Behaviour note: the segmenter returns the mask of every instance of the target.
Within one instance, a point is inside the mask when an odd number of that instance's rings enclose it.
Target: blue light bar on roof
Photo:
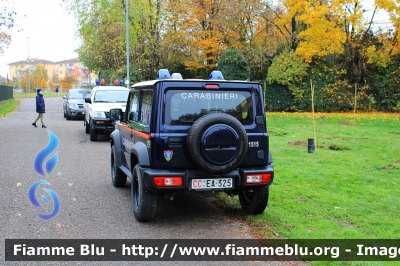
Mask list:
[[[217,71],[216,70],[212,71],[208,78],[210,80],[224,80],[224,78],[221,71]]]
[[[96,79],[95,82],[96,85],[100,85],[100,80],[98,79]]]
[[[156,79],[170,79],[171,77],[169,71],[166,69],[161,69],[157,72]]]

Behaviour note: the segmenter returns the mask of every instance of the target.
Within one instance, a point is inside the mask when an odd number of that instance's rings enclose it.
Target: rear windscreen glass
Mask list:
[[[169,90],[166,92],[165,113],[164,122],[168,125],[190,125],[200,117],[206,114],[219,112],[231,115],[239,120],[244,125],[252,124],[253,120],[253,110],[251,93],[246,91],[221,91],[199,90]]]

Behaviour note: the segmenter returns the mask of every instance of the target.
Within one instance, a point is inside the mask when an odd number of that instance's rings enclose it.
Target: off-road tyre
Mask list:
[[[90,140],[93,141],[97,141],[98,139],[98,135],[96,131],[96,130],[93,129],[92,125],[92,121],[91,119],[89,124],[90,132]]]
[[[156,209],[156,195],[150,191],[147,190],[144,185],[144,181],[141,176],[139,164],[137,164],[134,168],[132,172],[131,192],[132,196],[133,211],[135,216],[137,220],[141,222],[145,222],[150,220],[154,217]]]
[[[88,134],[90,133],[90,126],[88,122],[87,123],[86,118],[84,118],[85,133]]]
[[[118,167],[117,162],[117,158],[114,144],[111,149],[110,162],[111,170],[111,174],[112,184],[116,187],[121,187],[125,186],[127,179],[127,177],[125,173]]]
[[[246,131],[240,121],[230,115],[223,113],[211,113],[213,114],[208,114],[201,117],[194,122],[187,135],[187,147],[191,158],[197,167],[198,167],[209,173],[216,174],[222,174],[227,173],[237,168],[241,163],[245,157],[248,149],[248,139]],[[207,160],[202,153],[202,144],[201,140],[207,129],[214,125],[225,125],[234,130],[239,138],[238,150],[234,158],[222,165],[214,164]]]
[[[262,188],[257,188],[250,190],[243,190],[239,191],[239,195],[238,193],[240,203],[242,207],[242,210],[249,214],[259,214],[263,213],[268,203],[269,195],[269,187],[260,187]]]

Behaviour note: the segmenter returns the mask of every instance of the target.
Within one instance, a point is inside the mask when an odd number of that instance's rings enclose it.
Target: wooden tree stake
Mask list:
[[[314,127],[314,136],[315,144],[315,148],[317,148],[317,144],[316,127],[315,119],[314,102],[314,92],[315,86],[312,81],[312,79],[310,79],[311,88],[312,104],[313,123]]]

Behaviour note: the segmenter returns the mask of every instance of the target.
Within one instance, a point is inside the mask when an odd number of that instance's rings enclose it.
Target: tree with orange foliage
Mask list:
[[[23,89],[25,93],[26,92],[29,92],[29,83],[31,80],[30,86],[31,90],[36,88],[32,85],[33,78],[34,80],[32,72],[26,71],[25,70],[22,76],[18,79],[19,87]],[[29,81],[28,74],[30,75],[30,79]]]
[[[31,80],[31,87],[34,88],[39,88],[46,89],[47,87],[47,82],[49,78],[48,76],[48,72],[44,65],[42,64],[37,64],[32,72],[33,78],[33,80]]]
[[[80,83],[81,79],[80,79],[82,72],[76,65],[74,68],[69,71],[69,75],[73,80],[73,84],[76,86],[80,85]]]
[[[48,87],[47,84],[47,83],[42,76],[38,76],[36,82],[36,87],[44,89]]]
[[[193,1],[186,0],[178,2],[172,1],[168,2],[169,6],[168,10],[173,10],[174,15],[169,17],[167,31],[165,38],[175,51],[181,51],[185,54],[184,65],[189,69],[206,69],[208,73],[215,68],[221,53],[230,46],[235,47],[242,44],[236,40],[239,40],[241,35],[239,30],[235,31],[230,27],[237,25],[226,21],[233,19],[233,10],[228,1],[196,0]]]
[[[66,76],[66,77],[60,80],[60,88],[67,89],[71,89],[73,87],[74,83],[74,79],[71,77],[70,76]]]
[[[49,82],[49,86],[51,89],[51,90],[55,89],[56,85],[54,84],[53,79],[50,79]]]
[[[381,9],[387,12],[389,18],[392,24],[390,28],[385,30],[381,28],[378,29],[377,35],[382,45],[372,45],[369,47],[367,52],[368,56],[368,63],[372,63],[377,65],[382,68],[386,68],[390,62],[393,56],[400,53],[399,33],[400,21],[400,6],[397,1],[393,0],[375,0],[374,15],[377,10]]]

